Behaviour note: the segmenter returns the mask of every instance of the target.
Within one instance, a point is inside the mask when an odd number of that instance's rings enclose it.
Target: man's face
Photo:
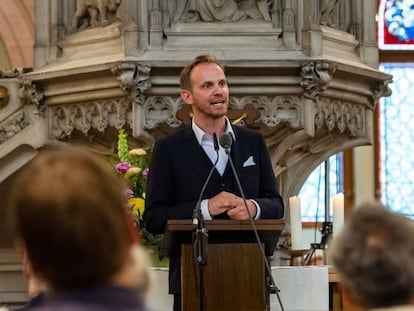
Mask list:
[[[202,63],[193,68],[191,75],[192,91],[182,90],[181,95],[184,101],[192,106],[194,117],[197,119],[203,118],[204,119],[209,118],[214,119],[223,117],[227,112],[229,101],[229,91],[226,77],[222,69],[217,64],[211,63]]]

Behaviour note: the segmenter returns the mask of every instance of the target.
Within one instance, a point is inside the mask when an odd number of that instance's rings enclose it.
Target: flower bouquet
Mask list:
[[[140,235],[142,243],[150,250],[158,250],[164,235],[156,235],[152,234],[145,229],[142,218],[145,208],[146,183],[149,170],[149,154],[144,149],[140,148],[130,150],[128,144],[127,135],[124,130],[119,130],[118,134],[117,153],[119,162],[115,166],[117,173],[125,180],[128,187],[126,190],[127,197],[132,219]]]

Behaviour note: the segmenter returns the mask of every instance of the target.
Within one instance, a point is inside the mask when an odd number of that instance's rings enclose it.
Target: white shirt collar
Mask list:
[[[195,122],[193,117],[192,122],[192,129],[200,145],[202,144],[203,136],[204,138],[206,134],[208,137],[212,137],[212,136],[203,131]],[[225,116],[226,122],[226,128],[224,132],[226,133],[230,133],[232,136],[233,140],[235,140],[236,139],[234,133],[230,120],[226,117]]]

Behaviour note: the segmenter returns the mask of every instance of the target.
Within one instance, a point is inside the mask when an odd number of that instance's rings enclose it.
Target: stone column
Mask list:
[[[303,2],[303,7],[302,14],[303,18],[302,41],[302,50],[305,55],[312,57],[318,56],[322,54],[322,34],[319,22],[319,0],[308,0]],[[297,11],[300,12],[300,9]]]

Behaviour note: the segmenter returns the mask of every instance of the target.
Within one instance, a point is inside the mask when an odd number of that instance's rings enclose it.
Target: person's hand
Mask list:
[[[250,219],[246,209],[244,202],[242,198],[235,195],[235,194],[223,191],[215,196],[208,200],[208,207],[210,215],[213,216],[226,212],[231,219],[240,220],[245,220]],[[256,206],[251,200],[246,200],[247,204],[251,214],[253,218],[257,214]]]
[[[227,211],[227,215],[232,219],[237,220],[247,220],[249,219],[249,215],[246,208],[244,201],[242,198],[238,198],[240,199],[237,205],[233,208]],[[246,200],[246,203],[248,208],[250,212],[251,217],[253,218],[255,217],[257,212],[257,208],[254,202],[250,200]]]
[[[224,191],[223,191],[208,200],[208,209],[211,216],[215,216],[222,213],[226,212],[236,207],[238,203],[239,197],[231,193]]]

